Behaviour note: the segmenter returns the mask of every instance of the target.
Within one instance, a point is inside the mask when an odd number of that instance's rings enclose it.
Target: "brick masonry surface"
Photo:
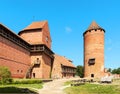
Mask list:
[[[92,30],[89,32],[90,31],[86,32],[86,34],[84,36],[84,68],[85,68],[84,72],[84,76],[87,77],[91,77],[92,73],[93,74],[95,78],[99,78],[103,76],[104,76],[104,31],[98,30],[94,31],[96,30]],[[91,58],[95,58],[95,64],[93,65],[89,65],[88,63],[90,59],[93,59]]]
[[[12,77],[21,78],[23,78],[25,75],[29,66],[30,66],[30,52],[21,47],[20,47],[14,43],[0,36],[0,66],[5,66],[9,67],[10,70],[12,74]]]

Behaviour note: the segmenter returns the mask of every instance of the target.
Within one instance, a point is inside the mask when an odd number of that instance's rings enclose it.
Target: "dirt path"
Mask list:
[[[64,82],[71,80],[73,79],[57,79],[59,80],[55,80],[44,84],[43,88],[39,90],[39,94],[65,94],[63,91],[64,87],[65,88],[69,86],[64,86]]]

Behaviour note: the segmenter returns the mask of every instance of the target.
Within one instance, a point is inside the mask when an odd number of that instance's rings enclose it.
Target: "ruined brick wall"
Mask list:
[[[21,78],[25,77],[28,67],[29,69],[30,61],[30,52],[23,48],[10,41],[6,39],[1,36],[0,37],[0,66],[7,66],[10,70],[12,74],[12,77]]]
[[[87,31],[84,35],[84,70],[85,68],[84,72],[84,76],[87,77],[91,77],[91,73],[92,75],[93,73],[95,78],[99,78],[103,76],[104,72],[104,31],[100,29],[96,29],[98,30],[93,30]],[[95,58],[95,64],[93,65],[89,65],[88,63],[90,58],[91,59],[94,58]]]

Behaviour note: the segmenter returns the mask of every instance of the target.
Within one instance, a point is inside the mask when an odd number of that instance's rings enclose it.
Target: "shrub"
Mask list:
[[[0,82],[1,84],[5,84],[12,83],[11,73],[10,72],[8,68],[3,66],[0,66]]]
[[[78,65],[76,71],[76,75],[77,75],[82,78],[84,77],[84,67],[80,65]]]
[[[14,84],[31,84],[42,83],[42,80],[32,79],[23,79],[21,80],[17,80],[12,83]]]
[[[10,84],[14,81],[13,80],[12,78],[6,78],[2,79],[1,83],[2,81],[2,84]]]

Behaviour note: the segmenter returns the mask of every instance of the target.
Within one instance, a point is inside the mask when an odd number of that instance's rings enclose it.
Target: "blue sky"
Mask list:
[[[100,26],[106,30],[105,37],[105,67],[108,68],[115,68],[120,67],[120,15],[120,0],[0,0],[0,23],[4,24],[6,26],[14,32],[17,33],[28,25],[32,22],[34,21],[38,21],[47,20],[49,24],[49,27],[52,39],[52,50],[56,53],[65,56],[70,59],[74,61],[73,62],[76,66],[79,65],[83,65],[83,33],[88,27],[93,20],[97,22]]]

